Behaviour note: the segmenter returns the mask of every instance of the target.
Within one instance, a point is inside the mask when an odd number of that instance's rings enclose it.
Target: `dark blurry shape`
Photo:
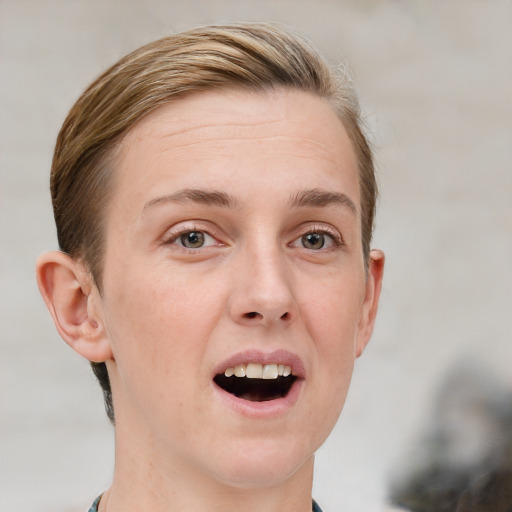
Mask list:
[[[492,374],[465,367],[453,370],[441,387],[432,416],[435,420],[422,446],[415,452],[420,454],[409,470],[409,475],[401,478],[393,487],[391,494],[391,503],[414,512],[512,512],[512,392],[505,390],[493,381]]]

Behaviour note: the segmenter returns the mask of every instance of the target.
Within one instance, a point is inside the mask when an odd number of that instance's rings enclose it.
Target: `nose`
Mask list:
[[[229,306],[231,318],[239,324],[250,326],[286,326],[293,322],[298,316],[298,307],[293,292],[291,271],[286,264],[284,256],[279,254],[279,250],[270,250],[266,251],[261,249],[257,252],[250,251],[240,264],[237,270],[233,275],[233,290],[231,294]]]

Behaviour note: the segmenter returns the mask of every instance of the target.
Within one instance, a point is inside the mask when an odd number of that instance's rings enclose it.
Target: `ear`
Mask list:
[[[369,341],[372,334],[378,307],[382,283],[384,267],[385,257],[383,252],[379,250],[371,250],[370,256],[365,296],[362,308],[362,313],[359,325],[358,334],[356,345],[356,357],[360,356]]]
[[[91,361],[102,362],[113,358],[111,347],[106,332],[103,316],[101,296],[95,284],[82,263],[59,251],[52,251],[39,257],[36,267],[36,272],[38,287],[60,335],[78,354]]]

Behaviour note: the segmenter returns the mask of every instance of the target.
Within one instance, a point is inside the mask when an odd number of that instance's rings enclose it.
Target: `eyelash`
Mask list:
[[[223,245],[222,243],[218,242],[217,238],[211,234],[210,234],[209,230],[199,226],[192,225],[188,225],[170,233],[166,237],[163,242],[166,245],[175,245],[181,249],[186,251],[190,251],[194,252],[198,250],[213,246],[214,244],[203,246],[196,248],[191,248],[175,243],[184,235],[195,232],[198,233],[203,233],[217,242],[217,245]]]
[[[293,240],[292,244],[296,242],[306,236],[310,234],[314,234],[327,235],[332,241],[333,247],[336,248],[344,246],[344,241],[341,235],[337,230],[331,229],[325,226],[308,226],[306,231],[305,231],[299,236]],[[312,249],[308,249],[313,252],[318,251],[331,249],[329,247],[324,249],[323,247],[317,250]]]
[[[224,245],[204,227],[193,225],[189,225],[172,232],[167,236],[163,242],[166,245],[175,245],[183,250],[193,252],[213,246],[214,244],[203,246],[196,248],[190,248],[176,243],[182,236],[192,232],[202,233],[216,241],[218,246]],[[331,240],[334,248],[336,248],[344,246],[344,240],[337,230],[331,229],[325,226],[308,226],[306,230],[292,241],[289,246],[294,247],[296,242],[301,240],[304,237],[310,234],[314,234],[327,235]],[[302,248],[313,252],[331,249],[331,247],[316,249],[308,249],[305,247]]]

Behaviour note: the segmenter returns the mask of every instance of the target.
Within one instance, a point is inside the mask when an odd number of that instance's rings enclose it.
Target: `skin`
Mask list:
[[[199,93],[162,107],[144,118],[126,135],[118,151],[114,193],[106,213],[106,247],[102,291],[95,287],[82,264],[57,251],[42,256],[38,263],[38,283],[61,335],[78,353],[90,360],[107,362],[113,391],[116,420],[116,463],[113,485],[100,502],[100,510],[127,511],[132,503],[144,503],[147,510],[187,510],[310,511],[314,453],[330,433],[343,407],[355,361],[369,340],[375,319],[382,278],[384,258],[382,252],[373,250],[366,275],[361,244],[360,198],[356,158],[344,127],[326,102],[305,92],[279,90],[266,93],[232,91]],[[216,370],[229,356],[248,349],[265,354],[282,348],[301,358],[305,374],[297,401],[283,411],[260,417],[236,410],[224,401],[211,382]],[[201,231],[206,244],[196,248],[182,247],[182,234]],[[314,233],[324,236],[324,247],[310,247],[303,236]],[[230,204],[218,204],[203,194],[215,191],[230,198]],[[326,191],[321,204],[306,191]],[[203,192],[192,194],[175,194],[190,189]],[[292,201],[302,195],[302,204]]]

